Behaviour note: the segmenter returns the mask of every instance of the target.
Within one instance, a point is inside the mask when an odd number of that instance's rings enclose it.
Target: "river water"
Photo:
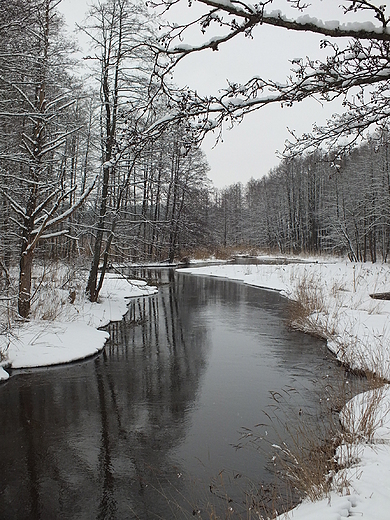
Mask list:
[[[263,291],[235,282],[186,275],[166,269],[138,273],[159,284],[159,295],[131,300],[128,313],[122,321],[108,326],[112,337],[102,354],[95,358],[66,366],[15,372],[8,382],[0,386],[0,519],[146,519],[209,518],[207,511],[214,507],[233,516],[245,511],[247,496],[241,492],[273,480],[270,463],[271,448],[255,450],[243,443],[242,432],[260,432],[266,440],[265,446],[283,440],[284,426],[308,417],[314,423],[321,414],[320,399],[324,400],[324,390],[342,377],[342,370],[332,358],[322,341],[292,330],[287,326],[288,302],[276,293]],[[276,412],[280,419],[270,426],[270,416]]]

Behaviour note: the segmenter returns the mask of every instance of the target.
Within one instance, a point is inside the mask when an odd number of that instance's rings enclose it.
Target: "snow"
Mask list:
[[[329,31],[333,31],[337,30],[341,33],[358,33],[363,31],[369,33],[377,34],[384,33],[389,33],[389,28],[384,28],[380,25],[376,26],[371,22],[367,21],[363,22],[354,22],[342,23],[338,20],[330,20],[324,21],[315,17],[313,17],[307,14],[294,18],[290,18],[282,13],[280,10],[274,10],[263,15],[264,20],[271,19],[279,19],[291,23],[296,23],[303,26],[310,25],[319,29],[324,29]]]
[[[66,363],[86,358],[95,354],[102,350],[109,336],[107,332],[97,329],[113,321],[121,320],[127,309],[126,298],[138,297],[153,294],[158,291],[155,287],[149,286],[143,281],[129,281],[121,277],[107,274],[97,303],[91,303],[86,298],[73,304],[66,304],[55,320],[34,319],[14,327],[9,335],[0,335],[0,349],[6,352],[6,359],[0,368],[0,379],[6,380],[10,374],[3,368],[26,368],[52,365]]]
[[[194,47],[188,44],[180,44],[172,49],[172,52],[190,52],[195,49]]]
[[[306,263],[282,265],[228,265],[188,268],[180,271],[188,273],[237,280],[250,285],[277,291],[294,300],[306,279],[306,287],[316,287],[321,307],[314,309],[305,326],[306,330],[321,332],[327,340],[328,346],[340,360],[356,368],[369,369],[390,380],[390,301],[372,299],[369,294],[390,292],[390,269],[387,265],[355,264],[340,261],[326,262],[310,261]],[[390,512],[390,385],[386,385],[354,397],[341,412],[340,419],[347,430],[354,433],[352,444],[341,444],[335,455],[340,465],[348,461],[348,465],[333,476],[334,490],[321,500],[314,502],[307,500],[288,513],[279,516],[278,520],[343,520],[353,516],[367,520],[389,520]]]

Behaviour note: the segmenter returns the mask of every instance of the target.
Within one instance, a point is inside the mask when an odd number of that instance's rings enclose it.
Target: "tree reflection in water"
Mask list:
[[[172,283],[156,296],[131,300],[128,313],[123,321],[111,324],[108,328],[111,339],[102,355],[91,361],[64,367],[25,371],[14,377],[0,389],[1,397],[0,415],[1,427],[0,519],[77,518],[154,518],[153,513],[165,518],[184,518],[182,507],[192,514],[191,504],[184,498],[182,471],[167,454],[185,434],[187,413],[196,396],[199,380],[205,365],[206,330],[198,327],[195,332],[182,320],[177,299],[178,286]]]

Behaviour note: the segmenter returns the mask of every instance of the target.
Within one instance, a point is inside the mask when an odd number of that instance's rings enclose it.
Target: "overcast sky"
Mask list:
[[[298,104],[291,108],[282,108],[278,105],[269,105],[254,113],[247,115],[242,123],[230,130],[223,129],[223,142],[215,146],[215,137],[211,134],[207,137],[202,147],[206,154],[210,167],[209,176],[218,188],[237,182],[246,183],[251,177],[258,178],[264,175],[280,162],[276,154],[277,149],[282,152],[285,140],[289,137],[288,128],[299,133],[310,131],[313,123],[322,124],[335,112],[340,110],[340,103],[322,105],[314,99],[309,99]],[[190,56],[183,60],[175,75],[175,83],[196,89],[201,93],[211,93],[226,86],[226,79],[239,82],[244,82],[254,75],[283,82],[289,71],[289,59],[310,55],[315,57],[320,56],[319,43],[320,37],[304,33],[297,34],[280,28],[263,26],[255,30],[253,39],[240,36],[224,45],[216,52],[209,50]],[[81,24],[91,0],[62,0],[59,8],[65,15],[70,31],[74,29],[76,21]],[[326,21],[335,17],[333,9],[337,0],[329,0],[320,3],[320,17]],[[187,8],[187,2],[183,2],[183,7]]]

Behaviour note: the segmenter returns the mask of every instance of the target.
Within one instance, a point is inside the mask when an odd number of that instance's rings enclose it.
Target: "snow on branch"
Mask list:
[[[166,30],[160,39],[161,49],[168,55],[177,55],[177,60],[188,54],[206,49],[218,50],[219,46],[235,37],[241,32],[250,37],[254,27],[264,25],[279,27],[298,32],[309,32],[332,38],[351,38],[389,42],[390,36],[389,17],[386,17],[383,6],[376,6],[372,3],[365,1],[344,1],[341,5],[340,16],[361,11],[365,11],[372,15],[372,20],[345,22],[338,20],[331,20],[325,21],[304,12],[309,6],[296,2],[286,1],[286,7],[296,6],[301,15],[293,17],[286,15],[280,10],[266,10],[272,4],[272,0],[268,0],[254,4],[243,1],[229,0],[198,0],[198,4],[203,4],[206,12],[184,24],[167,23]],[[186,42],[186,36],[189,29],[198,26],[203,35],[214,28],[218,28],[218,34],[206,37],[200,44],[193,45]],[[167,12],[175,2],[168,0],[155,0],[150,3],[155,7],[164,6]],[[222,26],[225,30],[224,34],[220,34]]]
[[[351,150],[358,141],[364,138],[368,129],[374,125],[387,127],[390,117],[390,96],[384,97],[380,100],[374,93],[370,101],[360,105],[351,103],[346,103],[347,109],[342,115],[336,114],[323,126],[314,125],[311,132],[298,136],[291,132],[292,139],[287,141],[282,156],[286,158],[296,157],[305,152],[312,151],[325,144],[328,151],[335,150],[342,154]]]
[[[272,103],[277,103],[288,106],[313,96],[326,102],[342,96],[344,105],[348,107],[349,117],[355,114],[358,121],[353,125],[351,118],[348,124],[341,124],[334,127],[332,132],[347,130],[355,132],[359,132],[371,125],[389,117],[388,105],[390,86],[390,63],[387,42],[371,41],[364,45],[359,40],[354,40],[344,51],[326,41],[323,45],[330,46],[332,51],[325,62],[307,60],[294,60],[290,76],[283,84],[270,80],[254,77],[245,84],[230,83],[216,95],[203,97],[187,88],[181,90],[165,84],[165,93],[170,102],[171,110],[148,128],[147,133],[151,135],[163,127],[184,120],[188,134],[192,134],[195,141],[200,141],[207,132],[221,126],[227,121],[231,123],[240,122],[244,115]],[[360,89],[362,93],[366,87],[370,87],[370,92],[365,96],[371,100],[366,112],[366,117],[362,117],[367,99],[355,93],[353,99],[349,100],[348,96],[352,89]],[[378,111],[379,106],[384,108]]]
[[[40,237],[40,240],[46,239],[53,238],[65,235],[67,235],[70,231],[69,229],[65,229],[60,231],[46,234],[42,234]]]
[[[155,76],[168,101],[169,111],[160,120],[153,123],[146,132],[150,136],[171,124],[185,122],[186,131],[194,141],[200,142],[206,133],[228,123],[232,125],[240,121],[247,114],[273,102],[288,106],[310,97],[326,102],[341,97],[349,113],[331,121],[328,129],[315,129],[317,142],[324,142],[328,137],[331,143],[341,134],[346,132],[355,137],[362,134],[369,126],[387,121],[390,116],[387,108],[390,86],[390,20],[386,13],[386,7],[367,0],[341,0],[340,16],[349,15],[348,20],[324,21],[309,14],[309,5],[300,0],[285,0],[286,11],[293,15],[270,9],[272,0],[252,4],[241,0],[197,0],[205,9],[201,15],[197,14],[187,23],[166,22],[156,53]],[[269,25],[299,32],[306,31],[327,37],[318,43],[328,54],[323,61],[309,59],[291,60],[290,76],[282,83],[256,76],[243,84],[228,82],[228,86],[219,90],[218,95],[202,96],[188,88],[178,89],[172,86],[169,81],[171,70],[189,54],[209,49],[218,50],[219,46],[241,33],[251,38],[253,27]],[[192,46],[187,40],[187,31],[197,26],[205,37],[201,43]],[[182,0],[153,0],[152,5],[162,7],[167,11]],[[354,15],[364,13],[367,19],[363,22],[355,15],[355,21],[349,21]],[[374,109],[382,106],[382,111]]]
[[[31,218],[35,219],[38,214],[47,206],[47,204],[61,192],[60,188],[58,188],[48,195],[46,199],[41,202],[36,208],[34,212],[32,213]]]
[[[46,229],[65,220],[71,216],[83,203],[92,191],[97,181],[98,175],[96,175],[92,183],[84,192],[76,202],[66,210],[56,217],[53,216],[59,207],[62,201],[68,197],[73,192],[78,188],[75,186],[58,197],[52,207],[46,214],[42,222],[38,228],[32,231],[32,235],[35,235],[33,240],[27,247],[24,254],[28,254],[28,252],[34,249],[40,239],[44,236],[43,234]]]

